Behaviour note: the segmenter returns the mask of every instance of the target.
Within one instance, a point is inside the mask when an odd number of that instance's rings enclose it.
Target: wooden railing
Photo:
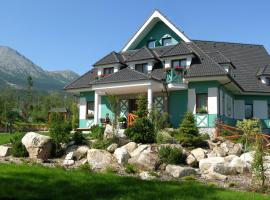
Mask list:
[[[128,116],[128,127],[132,126],[136,118],[138,118],[138,116],[131,113],[129,113]]]
[[[243,132],[235,127],[234,127],[227,125],[219,123],[216,127],[216,138],[222,138],[230,140],[232,140],[240,138],[243,136]],[[264,146],[269,147],[270,147],[270,135],[263,133],[259,133],[255,134],[248,139],[253,140],[255,140],[259,138],[260,138],[263,140],[264,144]],[[225,131],[226,135],[221,134],[222,131]]]

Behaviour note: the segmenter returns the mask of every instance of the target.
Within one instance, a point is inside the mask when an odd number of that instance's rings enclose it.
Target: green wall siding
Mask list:
[[[183,118],[186,111],[187,113],[187,109],[188,99],[187,90],[182,90],[180,91],[171,91],[169,94],[169,111],[170,121],[174,128],[176,128],[178,127],[180,122]]]
[[[195,92],[198,93],[208,93],[208,88],[214,87],[218,87],[220,84],[219,82],[215,81],[201,81],[197,82],[190,82],[188,85],[189,89],[195,89]]]
[[[95,92],[94,91],[90,91],[88,92],[82,92],[80,93],[80,97],[86,97],[86,101],[94,101]]]
[[[109,114],[110,119],[112,119],[113,115],[112,111],[110,110],[110,106],[106,96],[101,96],[101,118],[105,118],[107,113]]]
[[[164,35],[169,34],[172,38],[172,43],[173,45],[178,43],[181,41],[180,37],[175,34],[168,26],[163,23],[163,22],[160,21],[156,23],[156,24],[145,37],[141,40],[139,44],[134,48],[133,49],[138,49],[143,47],[146,46],[148,41],[151,40],[156,40],[156,46],[160,46],[162,45],[161,40]],[[131,50],[133,50],[132,49],[128,49]]]

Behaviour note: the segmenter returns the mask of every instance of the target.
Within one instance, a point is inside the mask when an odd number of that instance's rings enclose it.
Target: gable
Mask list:
[[[172,39],[172,45],[178,44],[181,40],[182,41],[180,37],[173,31],[163,22],[162,21],[158,21],[154,26],[148,33],[147,35],[142,38],[138,45],[135,46],[130,48],[130,50],[137,49],[141,48],[147,45],[147,42],[151,40],[155,40],[156,42],[156,47],[158,46],[162,46],[162,38],[169,37],[173,38]]]

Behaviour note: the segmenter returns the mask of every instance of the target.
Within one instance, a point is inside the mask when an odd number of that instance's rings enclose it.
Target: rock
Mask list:
[[[3,145],[0,145],[0,157],[5,157],[11,155],[11,147]]]
[[[115,153],[113,152],[118,148],[118,144],[114,143],[112,144],[107,147],[107,151],[111,153]]]
[[[154,170],[158,167],[159,161],[158,157],[155,153],[147,152],[142,152],[142,153],[129,159],[128,162],[129,163],[137,165],[139,168],[147,170]]]
[[[144,171],[139,174],[139,175],[142,180],[152,180],[156,178],[155,176],[150,175],[150,173],[146,171]]]
[[[244,173],[245,169],[246,171],[246,166],[245,162],[242,162],[244,161],[240,158],[236,156],[236,157],[232,159],[232,160],[229,164],[230,167],[234,169],[237,173],[242,173],[240,174]]]
[[[127,138],[127,137],[124,132],[126,130],[122,129],[118,129],[115,133],[115,137],[119,138],[123,138],[123,139]]]
[[[207,141],[209,148],[213,150],[213,148],[218,146],[219,144],[220,143],[216,143],[211,140],[207,140]]]
[[[73,160],[66,160],[66,158],[63,162],[63,165],[66,166],[70,166],[74,165],[75,161]]]
[[[220,146],[226,153],[226,154],[233,148],[235,144],[232,142],[228,140],[226,140],[226,141],[220,144]]]
[[[104,169],[108,166],[115,162],[113,155],[111,154],[105,150],[95,149],[89,149],[87,153],[87,158],[88,162],[92,167],[94,169]]]
[[[118,148],[114,151],[114,155],[117,160],[119,164],[123,164],[127,163],[129,158],[130,158],[130,154],[128,152],[126,148],[124,148],[120,147],[122,148]]]
[[[241,155],[240,158],[245,164],[245,166],[249,169],[251,169],[251,165],[253,161],[253,157],[255,153],[255,151],[250,151],[252,152],[248,152]]]
[[[225,157],[224,158],[224,159],[226,163],[230,163],[234,158],[238,158],[238,156],[234,155],[230,155]]]
[[[208,172],[209,171],[213,171],[213,167],[217,165],[218,164],[223,164],[225,163],[225,159],[222,157],[211,157],[204,159],[200,160],[199,165],[199,167],[202,173]]]
[[[194,168],[188,167],[183,167],[175,165],[170,165],[170,164],[166,166],[165,172],[169,174],[175,178],[180,178],[186,176],[194,175],[196,174],[196,170]]]
[[[89,147],[84,145],[85,146],[79,146],[74,152],[74,153],[73,157],[77,160],[79,160],[86,157],[87,153],[89,149]]]
[[[143,145],[139,145],[134,151],[130,153],[130,156],[133,157],[137,156],[150,147],[150,145],[145,144]]]
[[[214,165],[213,165],[211,170],[209,171],[214,172],[224,175],[233,175],[237,174],[237,172],[235,168],[231,167],[230,167],[228,163],[218,163]]]
[[[71,152],[74,152],[78,147],[78,145],[69,145],[71,146],[67,146],[65,152],[67,154]]]
[[[203,175],[204,178],[209,179],[223,181],[225,181],[229,178],[227,176],[214,172],[210,172],[208,173]]]
[[[192,149],[191,153],[196,159],[198,161],[202,160],[202,159],[206,158],[206,153],[204,149],[200,148],[197,148],[193,150]]]
[[[243,145],[240,143],[236,143],[238,144],[234,144],[233,148],[229,149],[228,155],[235,155],[240,156],[243,150]]]
[[[214,147],[213,150],[213,154],[217,156],[215,157],[225,157],[227,153],[223,148],[219,147]]]
[[[26,148],[29,154],[29,157],[33,159],[40,159],[45,160],[49,158],[51,154],[52,146],[52,142],[50,137],[48,136],[41,135],[33,132],[29,132],[22,138],[22,142],[23,144]]]
[[[104,131],[104,139],[112,139],[114,137],[114,133],[113,128],[111,125],[107,124]]]
[[[134,142],[130,142],[125,145],[120,148],[122,148],[126,149],[129,154],[134,151],[137,147],[137,144]]]
[[[65,160],[73,160],[74,154],[74,152],[71,152],[67,154],[65,158]]]
[[[191,154],[186,158],[186,163],[190,166],[196,166],[198,163],[195,157]]]

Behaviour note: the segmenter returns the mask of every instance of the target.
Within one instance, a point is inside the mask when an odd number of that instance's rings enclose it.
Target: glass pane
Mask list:
[[[162,41],[162,45],[165,46],[171,45],[172,42],[170,41],[173,39],[169,38],[163,38]]]
[[[245,105],[245,118],[247,119],[251,119],[253,116],[253,107],[250,103],[250,105]]]
[[[153,40],[152,41],[148,41],[147,46],[149,48],[154,48],[155,46],[155,42],[157,41]]]
[[[148,65],[147,63],[142,63],[144,64],[136,64],[135,66],[135,70],[140,72],[143,73],[147,73],[147,69]]]
[[[208,102],[207,101],[208,95],[206,94],[197,94],[197,100],[196,104],[198,114],[199,113],[207,113],[207,106]]]
[[[94,102],[92,101],[88,101],[87,104],[87,114],[94,113]]]
[[[112,74],[114,70],[114,68],[112,67],[108,68],[104,68],[103,73],[106,74]]]

